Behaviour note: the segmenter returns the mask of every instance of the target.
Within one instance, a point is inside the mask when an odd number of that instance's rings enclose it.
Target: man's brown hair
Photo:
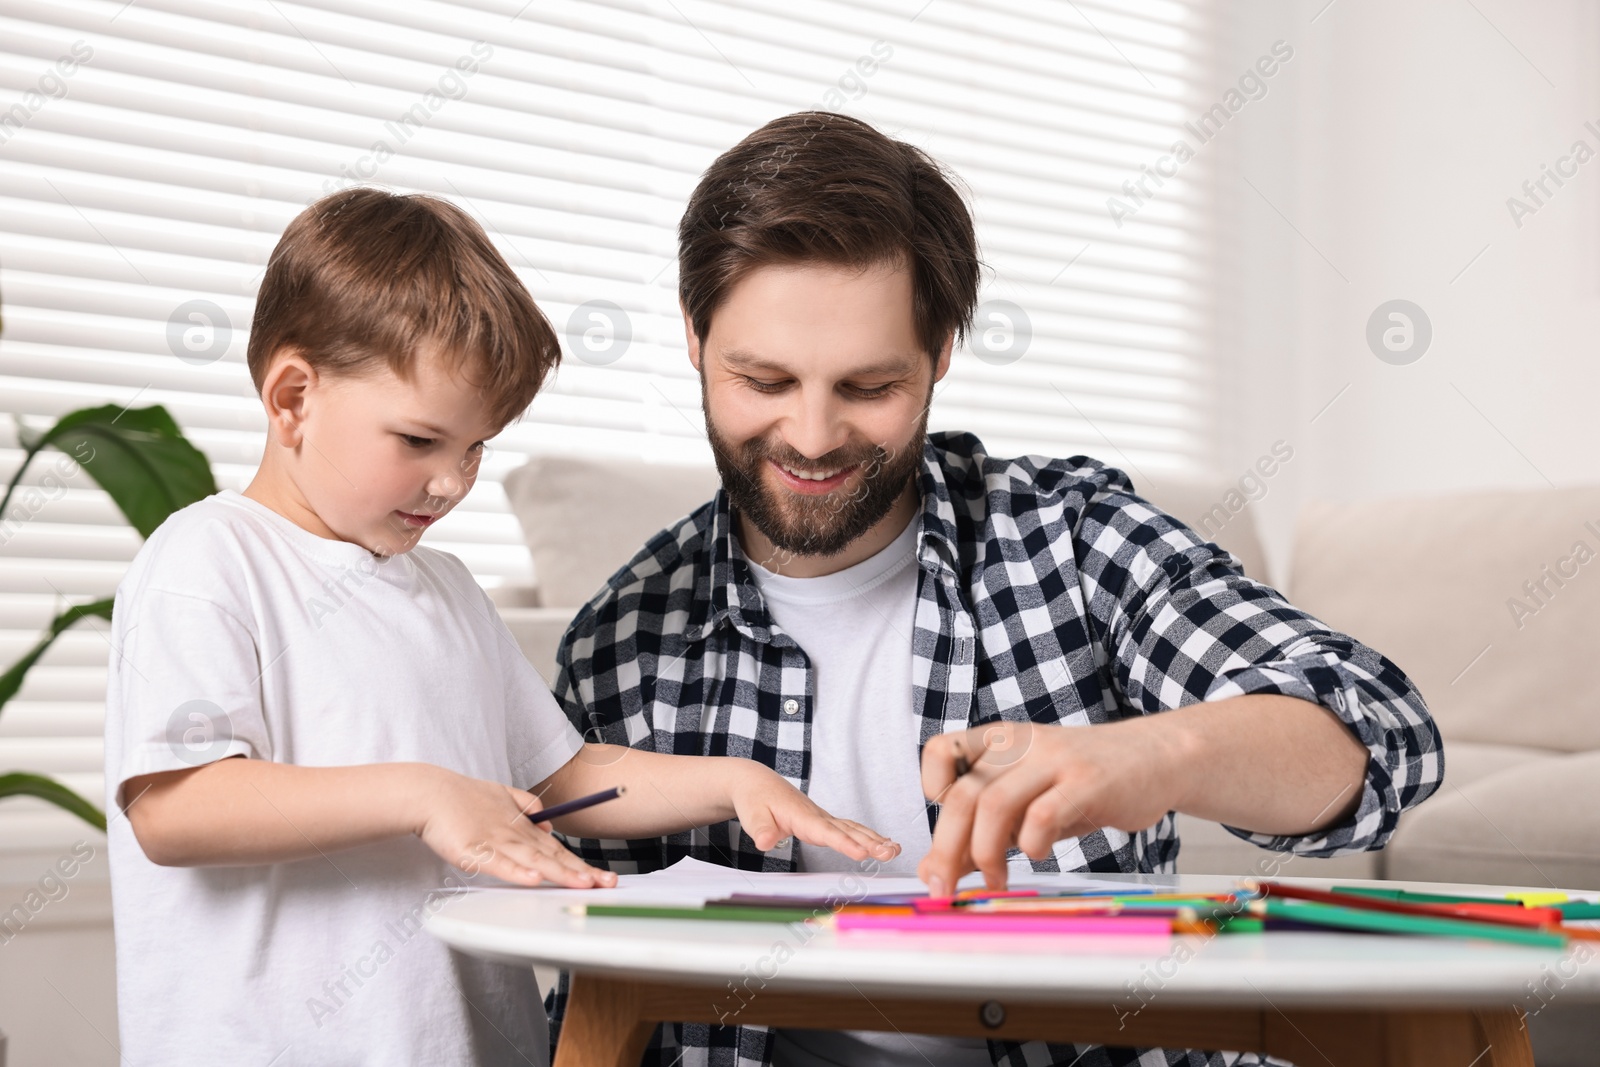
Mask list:
[[[374,188],[354,188],[317,200],[289,224],[270,258],[257,298],[247,354],[249,370],[259,392],[273,354],[290,347],[316,369],[330,374],[358,374],[376,365],[384,365],[406,378],[420,348],[432,345],[482,390],[497,424],[506,425],[526,408],[561,355],[552,326],[478,224],[456,206],[425,195],[398,195]]]
[[[943,168],[920,148],[890,138],[860,120],[831,112],[805,111],[770,121],[719,157],[701,177],[679,226],[679,296],[697,338],[706,339],[712,317],[734,284],[757,267],[812,262],[864,268],[888,262],[904,263],[912,274],[914,318],[920,344],[935,358],[949,336],[964,337],[976,304],[980,265],[972,220],[964,200]]]

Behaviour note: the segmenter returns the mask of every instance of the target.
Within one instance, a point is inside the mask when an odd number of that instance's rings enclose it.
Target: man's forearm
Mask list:
[[[1296,835],[1314,832],[1348,817],[1359,803],[1369,754],[1366,748],[1333,713],[1311,702],[1277,694],[1254,694],[1178,708],[1141,720],[1166,740],[1175,795],[1173,810],[1259,833]]]

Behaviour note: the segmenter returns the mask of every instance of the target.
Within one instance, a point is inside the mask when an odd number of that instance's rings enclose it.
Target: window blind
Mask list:
[[[1204,152],[1158,186],[1139,180],[1206,105],[1212,16],[1191,4],[948,0],[739,0],[482,0],[478,3],[147,0],[9,0],[0,13],[0,380],[0,467],[9,477],[20,461],[16,432],[88,404],[165,405],[212,462],[220,486],[243,488],[259,458],[264,423],[243,362],[254,291],[279,232],[314,197],[356,183],[437,194],[460,204],[482,223],[564,338],[564,366],[522,419],[492,442],[478,489],[426,539],[461,556],[486,586],[527,584],[531,563],[498,481],[534,451],[708,462],[697,383],[684,355],[675,295],[675,223],[699,174],[719,152],[768,119],[809,106],[849,112],[929,150],[970,187],[987,271],[977,329],[935,397],[932,426],[976,431],[995,453],[1087,454],[1166,476],[1206,465],[1210,445],[1208,166]],[[100,490],[57,453],[36,459],[0,531],[0,651],[10,664],[66,602],[111,594],[140,543]],[[0,718],[0,768],[44,771],[99,802],[106,636],[88,625],[64,636]],[[0,804],[0,846],[47,847],[78,832],[70,819],[29,800]],[[1111,197],[1136,210],[1118,219]]]

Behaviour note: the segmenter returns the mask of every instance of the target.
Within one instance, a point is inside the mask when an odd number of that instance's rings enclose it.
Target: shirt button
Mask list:
[[[799,710],[799,702],[793,698],[789,698],[784,701],[783,708],[785,714],[792,715],[797,714]]]

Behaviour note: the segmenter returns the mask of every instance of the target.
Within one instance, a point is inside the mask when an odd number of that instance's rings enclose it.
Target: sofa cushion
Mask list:
[[[1181,874],[1211,874],[1237,877],[1270,878],[1282,876],[1335,878],[1381,878],[1381,852],[1363,852],[1322,859],[1302,857],[1287,853],[1269,851],[1232,833],[1220,824],[1180,813],[1175,819],[1180,846],[1175,868]]]
[[[583,459],[565,456],[537,456],[505,476],[504,488],[531,551],[540,604],[547,607],[577,607],[588,601],[621,566],[633,557],[649,538],[712,499],[721,484],[714,466],[652,464],[635,460]]]
[[[587,601],[648,539],[712,498],[720,483],[715,467],[653,464],[632,460],[537,456],[505,476],[504,487],[532,554],[541,606],[577,606]],[[1238,557],[1246,573],[1264,582],[1267,578],[1264,556],[1251,515],[1218,512],[1219,503],[1237,490],[1233,483],[1173,482],[1137,483],[1136,492]],[[1217,528],[1215,515],[1224,514],[1225,524]],[[505,606],[529,606],[523,601],[508,601]]]
[[[1600,487],[1522,492],[1505,491],[1343,504],[1313,503],[1302,510],[1297,527],[1288,592],[1296,605],[1381,651],[1403,669],[1420,688],[1447,742],[1464,740],[1575,752],[1600,748],[1600,673],[1593,670],[1596,618],[1600,618]]]
[[[1502,771],[1531,762],[1564,754],[1552,750],[1464,741],[1451,741],[1445,754],[1445,783],[1451,786],[1464,787]],[[1434,795],[1444,796],[1448,789]]]
[[[1393,843],[1386,851],[1353,854],[1327,859],[1312,859],[1272,853],[1234,835],[1219,824],[1181,814],[1176,818],[1181,846],[1176,866],[1180,873],[1265,877],[1282,874],[1307,877],[1356,878],[1398,877],[1389,871],[1388,858],[1394,849]],[[1447,786],[1464,786],[1514,767],[1551,758],[1552,751],[1455,741],[1447,751]],[[1453,793],[1447,788],[1423,804],[1419,812]],[[1416,816],[1410,812],[1402,818],[1402,826],[1409,826]],[[1475,877],[1457,880],[1482,880]]]
[[[1600,806],[1592,802],[1595,781],[1600,781],[1600,751],[1532,759],[1465,784],[1454,784],[1448,774],[1441,792],[1405,816],[1386,851],[1385,874],[1388,878],[1433,881],[1463,881],[1600,890]]]

